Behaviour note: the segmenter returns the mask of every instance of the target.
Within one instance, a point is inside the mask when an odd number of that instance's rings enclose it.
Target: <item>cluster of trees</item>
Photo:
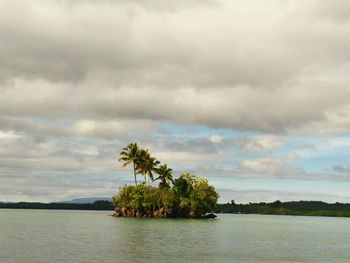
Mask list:
[[[181,174],[178,178],[174,179],[172,173],[174,171],[165,164],[161,164],[155,157],[152,157],[147,149],[139,148],[135,142],[122,149],[120,161],[123,161],[122,167],[133,165],[135,185],[126,185],[120,189],[119,193],[113,197],[113,203],[117,216],[129,216],[172,217],[202,217],[206,214],[215,210],[217,202],[219,196],[214,187],[204,178],[188,173]],[[144,182],[140,184],[136,181],[138,173],[144,175]],[[155,181],[160,180],[158,187],[149,186],[149,180]],[[156,178],[154,174],[158,175]]]
[[[137,174],[140,174],[144,176],[144,184],[149,184],[149,180],[155,181],[160,180],[159,187],[169,187],[173,180],[172,174],[173,170],[166,165],[168,164],[163,164],[161,165],[159,161],[149,153],[148,149],[145,149],[138,147],[137,143],[130,143],[128,146],[124,147],[120,153],[121,157],[118,161],[123,161],[122,168],[132,164],[133,168],[135,185],[138,185],[137,178]],[[154,173],[158,173],[158,177],[154,178]]]
[[[236,204],[232,199],[231,203],[223,204],[218,204],[216,212],[229,213],[256,214],[284,215],[293,215],[316,216],[329,216],[346,217],[350,217],[350,204],[339,203],[335,203],[331,204],[319,201],[302,201],[282,202],[278,200],[274,202],[270,203],[260,202],[262,203]]]

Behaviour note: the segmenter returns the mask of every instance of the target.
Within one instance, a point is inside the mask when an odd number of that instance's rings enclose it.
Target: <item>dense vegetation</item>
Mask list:
[[[215,209],[218,196],[213,186],[209,185],[206,179],[190,174],[182,174],[180,177],[174,180],[172,187],[161,187],[157,188],[143,184],[124,186],[120,191],[113,199],[114,206],[117,207],[116,212],[118,216],[128,216],[173,217],[202,217],[207,213],[212,211]]]
[[[292,215],[315,216],[323,216],[346,217],[350,217],[350,204],[339,203],[335,203],[331,204],[319,201],[304,201],[282,202],[278,201],[271,203],[259,203],[239,204],[235,204],[233,200],[231,203],[223,204],[218,205],[216,212],[229,213],[256,214],[284,215]]]
[[[184,173],[174,180],[172,173],[174,171],[165,164],[161,164],[156,158],[151,156],[149,151],[138,147],[137,143],[133,143],[122,149],[120,161],[123,161],[122,167],[132,164],[135,185],[126,185],[120,189],[119,193],[113,197],[113,204],[115,207],[115,216],[122,216],[151,217],[188,217],[197,218],[204,217],[206,213],[211,212],[216,208],[216,204],[219,196],[214,187],[210,185],[206,179],[192,174]],[[139,184],[136,177],[140,174],[144,177],[143,183]],[[159,181],[158,187],[149,186],[150,179],[152,182]],[[154,178],[154,174],[159,175]]]
[[[8,203],[4,203],[0,202],[0,208],[26,209],[52,209],[73,210],[103,210],[107,211],[113,209],[112,204],[112,203],[108,201],[96,201],[93,203],[87,203],[83,204],[79,203],[51,203],[29,202]]]

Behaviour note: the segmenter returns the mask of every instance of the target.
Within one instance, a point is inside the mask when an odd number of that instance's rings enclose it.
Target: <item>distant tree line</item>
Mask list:
[[[282,202],[278,200],[272,203],[267,203],[263,202],[259,203],[237,204],[232,200],[231,202],[224,204],[218,204],[216,212],[223,213],[259,214],[282,215],[293,215],[316,216],[322,216],[345,217],[350,217],[350,204],[346,203],[329,203],[318,201],[300,201]]]
[[[350,203],[327,203],[319,201],[301,201],[283,202],[277,201],[270,203],[260,202],[262,203],[236,204],[232,201],[224,204],[217,204],[214,212],[221,213],[248,214],[287,215],[320,216],[350,217]],[[97,201],[91,204],[57,203],[24,202],[12,203],[6,203],[0,202],[0,208],[25,209],[51,209],[74,210],[100,210],[109,211],[114,209],[112,202],[108,201]],[[165,196],[161,196],[162,202],[173,201]]]
[[[29,202],[8,203],[4,203],[0,202],[0,208],[25,209],[52,209],[73,210],[103,210],[108,211],[113,209],[112,203],[109,201],[104,201],[100,200],[102,201],[96,201],[93,203],[80,204],[74,203],[51,203]]]

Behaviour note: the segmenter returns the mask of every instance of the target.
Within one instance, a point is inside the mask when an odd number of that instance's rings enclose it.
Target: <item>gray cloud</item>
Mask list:
[[[250,4],[237,1],[222,1],[217,4],[211,2],[181,1],[169,5],[177,12],[163,12],[167,4],[161,1],[98,1],[4,1],[1,11],[0,36],[2,44],[0,49],[2,89],[0,114],[22,116],[28,114],[53,118],[93,119],[92,121],[120,119],[135,119],[166,120],[184,124],[199,124],[243,130],[278,132],[294,129],[304,132],[319,130],[327,126],[326,133],[349,130],[350,116],[342,114],[349,108],[348,70],[349,46],[348,23],[341,21],[335,24],[323,20],[322,16],[314,15],[316,9],[328,9],[329,2],[313,2],[300,4],[280,3],[272,0],[267,3],[254,3],[254,10]],[[336,7],[331,13],[338,14],[342,8]],[[96,131],[96,136],[105,136],[103,132]]]
[[[318,1],[314,1],[313,5],[311,6],[312,12],[317,15],[324,19],[328,19],[335,22],[341,22],[339,23],[346,21],[350,19],[348,13],[345,11],[350,8],[350,4],[348,1],[344,0],[340,0],[335,3],[334,1],[328,0],[323,0],[321,5]]]
[[[52,172],[44,171],[46,172],[26,172],[26,174],[19,177],[14,175],[18,174],[19,170],[2,170],[0,177],[1,184],[0,188],[1,198],[2,201],[44,201],[48,202],[53,201],[58,201],[69,200],[72,198],[79,196],[102,196],[106,195],[111,196],[117,192],[119,186],[126,184],[132,183],[131,177],[129,180],[129,175],[126,176],[125,173],[111,174],[113,173],[98,174],[84,171],[80,173]]]
[[[244,137],[237,140],[237,144],[243,152],[254,152],[265,151],[269,151],[280,148],[282,147],[284,142],[286,138],[268,135],[263,135],[265,136],[261,136],[254,138]]]
[[[233,177],[322,178],[330,178],[325,174],[311,175],[295,167],[287,160],[265,155],[282,147],[289,136],[302,135],[347,134],[350,129],[350,91],[349,87],[350,27],[346,14],[348,2],[339,0],[335,5],[332,1],[284,2],[273,0],[263,1],[163,1],[159,0],[145,1],[43,0],[33,1],[5,0],[0,3],[0,176],[3,194],[6,188],[21,185],[17,190],[27,196],[32,194],[23,190],[26,183],[34,187],[37,181],[27,174],[37,172],[44,173],[64,171],[69,178],[73,173],[85,174],[87,170],[105,174],[115,171],[115,153],[129,141],[137,139],[179,170],[196,169],[208,174],[212,172]],[[229,138],[218,136],[174,136],[165,132],[162,127],[163,122],[180,124],[190,128],[200,125],[211,128],[267,133],[256,137]],[[55,176],[46,180],[55,197],[69,184],[61,186],[55,190],[49,181],[56,182]],[[347,168],[335,166],[333,171],[341,173]],[[348,181],[347,175],[338,176],[339,180]],[[232,161],[232,156],[241,155],[240,159]],[[36,191],[44,191],[44,186]]]
[[[169,138],[170,136],[167,139],[159,141],[157,149],[161,150],[163,149],[172,151],[177,152],[182,152],[203,153],[216,153],[218,152],[220,148],[208,138],[177,138],[173,139]]]
[[[339,165],[334,165],[333,168],[334,171],[340,173],[344,173],[349,174],[350,172],[350,168]]]

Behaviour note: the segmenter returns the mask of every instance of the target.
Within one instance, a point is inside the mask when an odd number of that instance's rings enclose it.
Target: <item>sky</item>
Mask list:
[[[220,194],[220,202],[234,200],[239,203],[296,200],[320,200],[330,202],[350,202],[350,15],[350,2],[346,0],[282,0],[144,0],[0,0],[0,201],[58,201],[90,196],[113,196],[120,186],[133,182],[132,169],[119,169],[118,156],[121,148],[133,141],[149,149],[154,156],[174,169],[175,177],[184,172],[205,176]]]

